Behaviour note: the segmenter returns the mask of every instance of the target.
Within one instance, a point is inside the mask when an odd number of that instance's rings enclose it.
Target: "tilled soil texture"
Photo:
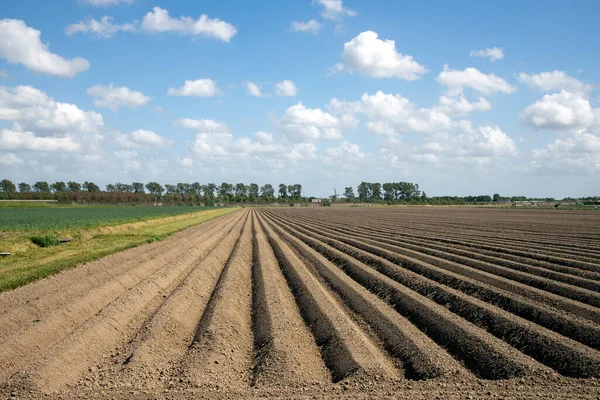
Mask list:
[[[0,294],[0,396],[10,398],[246,398],[254,397],[339,398],[600,398],[600,213],[551,210],[544,211],[450,208],[329,208],[243,209],[197,226],[163,240],[115,254],[18,289]]]

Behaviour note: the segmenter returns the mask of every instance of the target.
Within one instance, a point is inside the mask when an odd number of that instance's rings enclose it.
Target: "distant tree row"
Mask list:
[[[407,182],[394,182],[382,183],[361,182],[357,188],[357,192],[358,196],[355,195],[352,187],[346,187],[343,196],[346,201],[351,202],[355,201],[366,202],[378,202],[382,201],[397,202],[424,198],[425,200],[427,197],[425,193],[420,191],[418,184]]]
[[[289,201],[296,200],[302,200],[302,184],[280,184],[277,197],[273,185],[267,184],[260,186],[254,182],[248,185],[242,183],[232,184],[224,182],[219,186],[213,183],[201,184],[197,182],[193,183],[161,184],[157,182],[150,182],[145,184],[141,182],[107,184],[103,190],[93,182],[80,183],[71,181],[67,182],[59,181],[50,184],[44,181],[39,181],[31,185],[24,183],[15,184],[7,179],[0,181],[0,199],[54,199],[62,201],[137,202],[154,202],[158,201],[173,202],[201,202],[207,205],[213,205],[217,202],[271,202],[277,199]]]

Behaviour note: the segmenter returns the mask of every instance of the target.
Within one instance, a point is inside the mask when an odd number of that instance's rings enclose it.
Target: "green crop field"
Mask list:
[[[214,209],[214,207],[180,206],[80,206],[71,207],[45,206],[43,207],[0,207],[0,232],[41,231],[57,230],[59,231],[93,227],[139,221],[201,211],[207,209]]]

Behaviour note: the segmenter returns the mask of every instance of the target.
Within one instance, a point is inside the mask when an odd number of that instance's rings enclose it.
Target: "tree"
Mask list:
[[[68,183],[67,181],[67,190],[71,192],[77,192],[81,191],[81,184],[78,183],[73,181],[69,181]]]
[[[236,201],[245,201],[247,196],[248,190],[247,186],[243,183],[237,183],[235,186],[235,191]]]
[[[132,184],[133,192],[137,194],[143,194],[145,193],[144,188],[144,184],[141,182],[133,182]]]
[[[88,192],[100,192],[100,187],[94,183],[92,182],[85,181],[83,185],[84,190],[85,190]]]
[[[380,183],[371,183],[371,200],[378,201],[382,200],[382,187]]]
[[[132,193],[133,191],[133,186],[129,184],[120,183],[116,183],[115,186],[115,191],[121,193]]]
[[[359,201],[364,202],[366,202],[370,197],[370,183],[364,182],[362,182],[358,185],[357,190]]]
[[[165,184],[164,187],[167,195],[177,195],[178,193],[177,185]]]
[[[23,182],[18,184],[19,192],[23,193],[27,193],[31,192],[31,186],[28,184]]]
[[[62,181],[57,181],[50,186],[52,190],[56,193],[61,193],[66,191],[67,189],[67,185]]]
[[[233,184],[228,184],[230,183],[223,182],[219,188],[218,190],[219,194],[223,201],[231,201],[233,198],[233,191],[234,189]]]
[[[287,186],[287,190],[290,197],[294,199],[300,199],[301,197],[302,186],[299,184],[293,184]]]
[[[155,196],[155,200],[156,202],[156,198],[160,197],[164,191],[164,187],[158,183],[156,182],[149,182],[149,183],[145,185],[145,186],[149,193],[153,194]]]
[[[344,192],[344,196],[347,201],[351,201],[355,199],[355,195],[352,187],[346,187]]]
[[[265,184],[265,185],[261,187],[261,196],[268,200],[268,199],[272,199],[274,196],[274,189],[272,185],[270,184]]]
[[[254,183],[251,183],[248,187],[248,195],[250,199],[250,201],[255,202],[259,195],[259,188],[258,184]]]
[[[501,201],[501,197],[500,194],[496,193],[493,196],[493,202],[499,202]]]
[[[50,192],[50,188],[48,183],[45,181],[37,181],[33,186],[34,193],[35,192],[40,193],[48,193]]]
[[[278,193],[279,193],[279,197],[282,198],[282,199],[287,197],[287,185],[283,184],[279,184],[279,188]]]
[[[107,184],[105,187],[105,191],[111,193],[112,193],[116,192],[116,188],[114,184]]]
[[[11,181],[7,179],[2,179],[4,180],[0,181],[0,191],[12,193],[16,191],[16,187],[15,184]]]
[[[392,201],[395,200],[394,191],[394,185],[391,183],[385,183],[382,185],[384,192],[384,199],[388,201]]]

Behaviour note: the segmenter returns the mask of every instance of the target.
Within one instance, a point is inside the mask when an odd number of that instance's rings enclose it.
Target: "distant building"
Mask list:
[[[312,200],[311,198],[311,203],[321,203],[321,199],[319,198],[313,198]]]

